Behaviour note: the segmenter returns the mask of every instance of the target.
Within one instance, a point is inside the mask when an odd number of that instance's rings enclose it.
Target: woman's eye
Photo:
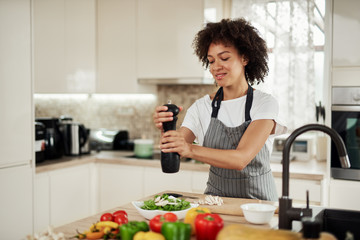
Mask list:
[[[226,58],[221,59],[224,61],[226,61],[230,58],[228,57]]]
[[[210,65],[211,64],[215,62],[214,61],[208,61]]]

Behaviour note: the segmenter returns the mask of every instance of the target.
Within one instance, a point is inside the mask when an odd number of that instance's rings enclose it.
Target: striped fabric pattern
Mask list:
[[[270,167],[270,161],[268,151],[266,145],[264,146],[253,160],[241,171],[237,170],[220,168],[212,166],[210,167],[209,176],[205,193],[206,194],[216,195],[225,197],[248,198],[275,201],[278,199],[274,179]],[[237,127],[227,127],[219,120],[213,117],[204,138],[204,146],[217,149],[236,149],[237,146],[241,138],[251,121],[250,119]]]

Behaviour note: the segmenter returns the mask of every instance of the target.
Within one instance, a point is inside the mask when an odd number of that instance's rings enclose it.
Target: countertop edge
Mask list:
[[[53,160],[49,160],[43,163],[38,164],[36,168],[36,174],[47,172],[70,167],[78,166],[89,163],[100,164],[114,164],[131,166],[148,167],[160,168],[161,166],[160,161],[156,159],[152,160],[147,160],[136,158],[130,158],[126,156],[132,152],[125,152],[114,157],[110,154],[106,154],[86,155],[78,157],[64,157],[61,159]],[[301,162],[297,162],[295,163],[290,163],[290,177],[296,179],[301,179],[321,181],[325,178],[325,172],[326,162],[321,163]],[[181,162],[180,166],[180,170],[196,171],[203,172],[208,172],[210,167],[208,164],[200,164],[192,162]],[[274,177],[282,177],[282,172],[281,163],[270,163],[272,171]],[[316,170],[309,172],[309,165],[315,166]],[[303,165],[305,166],[306,171],[302,171],[299,167]],[[298,166],[299,169],[295,169]]]

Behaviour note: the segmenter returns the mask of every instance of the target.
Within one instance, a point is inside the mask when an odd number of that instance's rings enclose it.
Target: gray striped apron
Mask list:
[[[210,168],[207,186],[204,194],[216,195],[226,197],[247,198],[277,201],[278,198],[274,181],[270,166],[270,155],[265,144],[260,151],[250,163],[242,170],[227,169],[211,166]],[[245,122],[239,126],[235,127],[226,127],[217,117],[221,102],[223,98],[223,90],[221,87],[216,94],[212,102],[212,112],[210,124],[205,134],[203,146],[218,149],[236,149],[241,138],[251,121],[250,113],[253,97],[253,89],[249,84],[245,106]]]

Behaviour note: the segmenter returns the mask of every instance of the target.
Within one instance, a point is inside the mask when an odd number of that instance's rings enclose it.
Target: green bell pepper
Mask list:
[[[189,240],[191,236],[191,225],[186,223],[180,222],[164,222],[162,225],[161,229],[161,233],[162,233],[166,240]]]
[[[126,224],[122,224],[119,228],[119,233],[121,237],[122,240],[132,240],[134,235],[138,232],[141,231],[145,232],[149,231],[149,225],[144,221],[131,221]]]

